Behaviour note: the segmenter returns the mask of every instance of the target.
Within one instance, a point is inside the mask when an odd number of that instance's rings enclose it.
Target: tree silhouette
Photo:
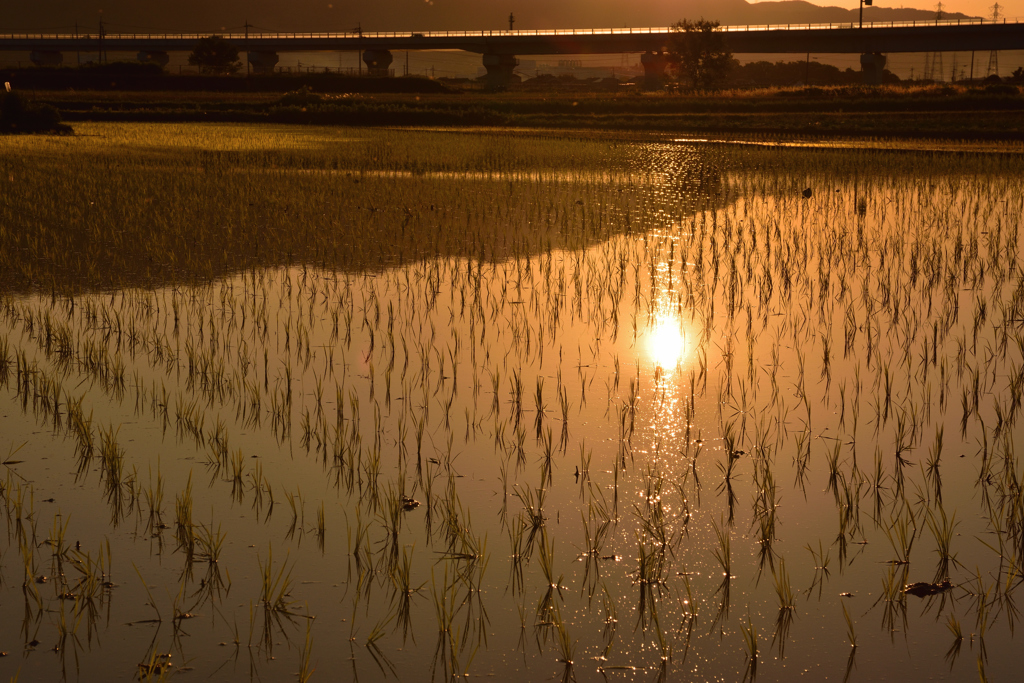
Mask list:
[[[727,75],[733,63],[732,55],[727,49],[724,36],[721,31],[719,22],[701,19],[697,21],[683,20],[674,25],[669,47],[669,60],[673,64],[678,77],[698,89],[710,89],[718,86]]]
[[[237,72],[242,64],[238,60],[239,50],[221,36],[213,35],[199,40],[188,58],[188,64],[200,67],[200,72],[204,72],[219,74],[232,74]]]

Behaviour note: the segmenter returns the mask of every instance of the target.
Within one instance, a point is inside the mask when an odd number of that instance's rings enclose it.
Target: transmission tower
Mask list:
[[[942,56],[942,52],[934,52],[929,63],[926,57],[926,69],[925,80],[944,80],[944,73]],[[940,1],[936,4],[936,21],[942,20],[943,16],[944,4]]]
[[[994,50],[990,52],[988,66],[986,72],[986,76],[995,75],[998,77],[999,73],[998,56],[998,51]],[[1001,16],[1001,12],[1002,6],[997,2],[989,8],[992,12],[992,19],[995,23]]]

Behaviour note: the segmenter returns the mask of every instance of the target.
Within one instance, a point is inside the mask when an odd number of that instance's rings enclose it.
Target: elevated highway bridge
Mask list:
[[[281,52],[360,52],[370,72],[386,73],[392,62],[392,51],[461,50],[480,54],[490,79],[497,84],[511,79],[519,55],[563,55],[639,53],[648,78],[662,75],[668,63],[667,52],[674,32],[671,27],[655,28],[397,32],[289,33],[234,33],[221,35],[244,52],[256,72],[272,72]],[[838,53],[860,54],[866,81],[879,77],[888,53],[999,50],[1024,49],[1024,22],[962,21],[935,21],[923,22],[897,22],[854,24],[813,24],[722,26],[728,49],[735,54]],[[64,52],[135,52],[139,60],[167,64],[169,52],[190,52],[205,34],[140,34],[104,33],[91,34],[0,34],[0,51],[28,52],[35,65],[62,64]]]

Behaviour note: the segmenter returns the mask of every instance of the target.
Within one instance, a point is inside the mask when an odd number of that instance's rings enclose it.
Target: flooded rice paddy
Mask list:
[[[6,680],[444,680],[463,677],[527,680],[1014,680],[1024,548],[1024,468],[1016,456],[1024,380],[1024,274],[1020,258],[1023,165],[1008,155],[770,148],[673,141],[574,140],[540,135],[258,127],[82,124],[74,138],[19,137],[0,140],[0,674]]]

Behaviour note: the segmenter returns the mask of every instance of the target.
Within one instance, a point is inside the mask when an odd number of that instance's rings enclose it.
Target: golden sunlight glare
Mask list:
[[[685,340],[681,332],[680,323],[677,317],[671,315],[660,318],[653,326],[648,336],[647,344],[649,353],[654,363],[666,370],[671,370],[679,363],[683,356],[685,348]]]

